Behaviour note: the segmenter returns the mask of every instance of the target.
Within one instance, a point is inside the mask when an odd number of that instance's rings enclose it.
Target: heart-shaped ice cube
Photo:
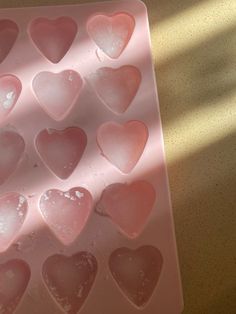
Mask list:
[[[96,15],[91,18],[90,19],[87,26],[88,32],[90,36],[101,50],[111,58],[118,58],[124,50],[128,43],[132,35],[135,25],[135,21],[133,17],[128,14],[124,13],[120,13],[112,16],[100,15]]]
[[[77,31],[77,25],[75,21],[68,17],[60,17],[54,20],[49,19],[40,17],[33,21],[30,27],[30,35],[34,43],[41,53],[49,60],[53,63],[58,63],[66,54],[70,48],[75,38]]]
[[[82,129],[73,127],[63,130],[45,129],[39,133],[36,139],[36,146],[39,153],[41,157],[46,164],[56,175],[62,179],[68,178],[72,173],[81,159],[85,149],[87,142],[87,137],[85,133]]]
[[[144,306],[148,302],[152,295],[157,284],[162,268],[163,260],[162,256],[160,252],[157,248],[150,246],[142,246],[136,250],[132,250],[124,247],[116,250],[111,254],[109,261],[109,265],[111,273],[117,284],[126,297],[134,304],[139,308]]]
[[[121,68],[115,69],[106,67],[98,69],[95,73],[90,76],[90,81],[94,89],[99,97],[107,107],[108,107],[114,112],[118,114],[122,114],[126,111],[133,100],[138,90],[141,80],[141,73],[136,67],[132,66],[122,66]]]
[[[145,225],[153,207],[155,199],[155,191],[152,185],[145,181],[138,181],[129,185],[125,184],[118,183],[110,185],[104,190],[100,199],[96,207],[97,211],[108,214],[114,223],[118,226],[122,233],[131,238],[137,237],[142,231]]]
[[[54,119],[58,121],[62,120],[69,114],[75,103],[82,87],[83,83],[82,79],[78,73],[72,70],[66,70],[60,73],[42,72],[36,75],[34,79],[32,84],[34,92],[39,103],[46,113]]]
[[[7,19],[2,19],[4,20],[0,20],[0,64],[5,59],[11,50],[15,43],[18,36],[19,31],[18,27],[16,23],[12,21]]]
[[[138,121],[129,121],[123,125],[113,122],[109,122],[104,124],[99,127],[97,134],[97,143],[100,148],[102,153],[109,161],[123,172],[126,173],[130,173],[137,163],[141,156],[144,150],[148,137],[148,129],[142,122]]]
[[[24,222],[27,213],[28,205],[27,201],[24,196],[17,193],[12,192],[4,195],[0,197],[0,252],[5,251],[16,237]]]
[[[7,117],[14,107],[18,99],[21,92],[22,86],[20,80],[16,77],[12,75],[5,75],[1,77],[0,78],[0,123]]]
[[[21,300],[29,282],[30,278],[30,269],[28,265],[24,261],[20,260],[12,260],[0,265],[0,313],[5,314],[10,314],[14,313],[17,306]]]
[[[77,314],[84,303],[93,285],[97,272],[97,262],[94,256],[87,252],[80,252],[70,257],[68,257],[61,255],[55,255],[48,258],[43,265],[43,277],[49,291],[53,297],[66,314]]]
[[[23,138],[17,133],[13,131],[3,130],[1,131],[0,132],[0,185],[4,183],[10,175],[14,172],[18,165],[21,159],[25,149],[25,143]]]
[[[77,187],[65,192],[60,191],[55,189],[49,190],[42,195],[40,201],[40,210],[45,221],[56,236],[64,245],[68,245],[72,243],[77,237],[81,232],[85,225],[92,210],[93,202],[92,196],[86,189],[81,187]]]

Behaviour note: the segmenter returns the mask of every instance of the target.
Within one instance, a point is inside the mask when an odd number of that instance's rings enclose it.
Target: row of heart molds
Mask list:
[[[115,183],[105,188],[99,200],[96,205],[95,213],[100,215],[109,217],[118,228],[121,233],[131,239],[138,237],[141,233],[148,220],[155,202],[156,196],[155,190],[151,184],[145,181],[136,181],[129,185],[119,183]],[[62,244],[69,245],[74,242],[84,228],[93,209],[93,197],[87,189],[81,187],[77,187],[65,192],[55,189],[48,190],[41,196],[38,204],[40,212],[45,222],[56,237]],[[28,203],[26,198],[22,195],[15,192],[11,192],[0,197],[0,252],[6,251],[16,238],[24,223],[27,216],[28,208]]]
[[[83,81],[80,75],[73,70],[66,70],[59,73],[46,72],[41,72],[34,77],[32,84],[33,91],[39,103],[45,112],[52,118],[57,121],[63,120],[71,111],[78,97],[83,85]],[[126,65],[116,69],[107,67],[101,68],[89,76],[89,82],[100,100],[113,112],[117,114],[121,114],[125,112],[135,98],[141,82],[141,73],[135,66]],[[0,122],[5,120],[13,109],[20,95],[22,88],[22,84],[16,76],[7,74],[0,77]]]
[[[44,262],[42,268],[42,277],[45,287],[60,308],[64,313],[71,314],[77,314],[83,305],[94,285],[99,266],[96,257],[89,252],[82,251],[70,256],[66,256],[59,254],[49,256]],[[163,263],[163,259],[160,251],[156,248],[152,246],[143,246],[133,250],[125,247],[119,248],[112,252],[108,262],[110,273],[115,283],[122,293],[131,303],[139,309],[147,305],[152,296],[157,285],[161,274]],[[29,284],[31,276],[31,271],[29,266],[24,260],[14,259],[0,265],[1,293],[0,300],[2,313],[13,313],[22,299]],[[6,288],[10,286],[14,286],[14,290]]]
[[[130,173],[137,164],[145,149],[148,138],[148,129],[141,121],[129,121],[124,124],[120,124],[113,122],[108,122],[101,125],[97,132],[97,144],[102,156],[106,158],[110,163],[124,173]],[[58,177],[63,180],[67,179],[74,171],[81,159],[87,146],[87,135],[80,127],[70,127],[63,130],[47,129],[42,130],[36,137],[35,143],[36,149],[41,158],[47,167]],[[15,170],[23,158],[25,150],[25,143],[23,137],[15,131],[5,130],[0,130],[0,185],[4,183]]]
[[[28,33],[32,40],[32,41],[41,54],[53,63],[57,63],[64,57],[71,47],[78,31],[78,25],[71,17],[60,17],[54,20],[52,20],[42,17],[36,19],[30,24]],[[94,15],[89,18],[87,25],[87,31],[90,37],[101,50],[109,57],[115,59],[119,57],[126,47],[133,33],[135,25],[135,21],[133,17],[126,13],[118,13],[111,16],[101,15]],[[0,20],[0,64],[5,59],[13,47],[17,39],[19,32],[19,28],[15,22],[5,19],[7,20]]]

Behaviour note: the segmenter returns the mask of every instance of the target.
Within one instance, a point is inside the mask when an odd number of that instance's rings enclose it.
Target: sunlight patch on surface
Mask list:
[[[231,101],[223,106],[221,102],[217,103],[213,106],[200,107],[188,112],[171,122],[171,127],[167,127],[164,131],[168,159],[167,159],[169,164],[182,160],[188,156],[193,154],[223,139],[230,134],[236,134],[236,126],[235,122],[236,118],[235,107],[235,102]]]
[[[162,21],[157,21],[157,24],[152,26],[152,38],[156,38],[158,43],[153,48],[153,52],[156,62],[159,63],[165,62],[170,58],[177,54],[181,54],[181,52],[201,43],[208,39],[213,37],[224,30],[225,28],[229,28],[235,25],[236,21],[236,1],[226,0],[208,0],[210,1],[205,1],[188,8],[180,13]]]

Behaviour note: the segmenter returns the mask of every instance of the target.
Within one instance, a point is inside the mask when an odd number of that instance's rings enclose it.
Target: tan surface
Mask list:
[[[158,80],[158,85],[172,197],[185,301],[185,314],[236,314],[236,170],[236,9],[236,0],[145,0],[149,12],[152,34],[153,52]],[[0,0],[0,7],[8,7],[32,5],[80,3],[94,1],[38,0]]]

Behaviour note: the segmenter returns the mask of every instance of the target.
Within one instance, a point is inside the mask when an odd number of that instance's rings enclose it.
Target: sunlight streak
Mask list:
[[[236,126],[235,121],[236,117],[235,113],[235,102],[232,101],[223,106],[221,102],[217,103],[213,106],[202,107],[190,111],[183,115],[180,115],[176,120],[171,122],[171,126],[164,129],[168,163],[171,164],[181,160],[194,153],[207,147],[211,144],[221,140],[229,134],[236,132]]]
[[[236,24],[236,1],[226,0],[211,0],[209,1],[205,1],[188,8],[180,13],[162,21],[157,21],[157,24],[152,25],[152,37],[159,43],[153,46],[153,53],[155,60],[158,64],[165,62],[170,58],[177,54],[182,53],[182,51],[190,49],[193,46],[197,45],[214,36],[226,28],[229,28]]]

